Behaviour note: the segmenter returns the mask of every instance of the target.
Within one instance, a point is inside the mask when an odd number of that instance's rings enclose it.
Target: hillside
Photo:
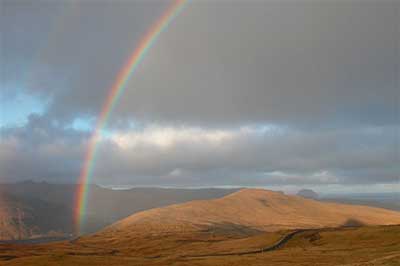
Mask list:
[[[218,199],[193,201],[140,212],[112,225],[97,233],[69,241],[39,245],[22,245],[0,244],[0,264],[12,266],[29,265],[75,265],[81,266],[96,265],[203,265],[262,265],[299,266],[313,265],[330,266],[398,265],[400,261],[398,251],[400,247],[400,212],[361,206],[322,202],[265,190],[244,189]],[[306,230],[295,230],[289,228],[315,228]],[[354,225],[369,225],[359,227]]]
[[[22,210],[19,206],[18,202],[12,200],[5,195],[0,195],[0,239],[19,239],[31,235],[32,231],[28,230],[25,225],[21,220],[27,216],[29,216],[32,214],[28,214]]]
[[[362,206],[323,202],[296,196],[290,196],[279,192],[257,189],[243,189],[219,199],[194,201],[146,211],[135,214],[112,225],[97,234],[103,237],[107,236],[114,239],[120,234],[126,239],[131,235],[144,234],[149,231],[153,234],[188,232],[186,231],[223,230],[239,231],[238,229],[250,231],[275,231],[284,229],[305,228],[313,228],[368,225],[379,225],[400,224],[400,212],[391,211],[384,209]]]
[[[200,238],[193,234],[188,234],[184,237],[177,235],[151,237],[134,239],[121,248],[111,247],[107,244],[94,243],[64,242],[42,245],[0,245],[0,265],[9,266],[44,266],[66,266],[117,265],[121,266],[136,265],[159,266],[171,265],[180,266],[212,266],[216,265],[227,266],[240,266],[244,265],[261,266],[267,265],[284,266],[375,266],[400,265],[400,225],[395,226],[372,226],[329,229],[316,229],[303,232],[298,234],[277,250],[260,252],[264,248],[272,245],[288,232],[261,233],[254,236],[233,239],[228,236],[216,238],[209,233]],[[239,255],[245,253],[250,254]]]
[[[205,200],[219,198],[227,195],[238,190],[236,189],[219,189],[213,188],[191,189],[158,188],[146,187],[140,187],[124,190],[115,190],[104,188],[97,186],[92,186],[89,195],[88,201],[87,224],[83,229],[85,233],[92,233],[101,229],[133,214],[142,211],[154,208],[196,200]]]
[[[0,207],[0,240],[24,239],[38,236],[45,237],[56,232],[60,234],[69,236],[73,231],[73,213],[76,185],[70,184],[51,184],[44,182],[37,182],[27,181],[11,184],[0,184]],[[238,190],[230,189],[215,189],[211,188],[199,189],[177,189],[155,188],[135,188],[124,190],[114,190],[92,185],[89,193],[86,223],[83,229],[83,233],[91,233],[140,211],[193,200],[218,198]]]
[[[16,240],[48,236],[64,236],[66,232],[70,231],[72,226],[70,219],[71,214],[60,205],[53,203],[45,202],[39,199],[18,198],[0,192],[0,240]]]

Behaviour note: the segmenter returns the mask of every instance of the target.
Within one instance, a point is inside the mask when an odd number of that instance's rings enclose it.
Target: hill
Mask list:
[[[18,202],[10,200],[6,195],[0,195],[0,239],[17,239],[28,236],[30,234],[23,222],[21,220],[22,216],[26,216],[26,213],[22,214],[23,211],[18,207]]]
[[[115,239],[118,234],[122,234],[126,239],[132,234],[142,234],[143,232],[162,233],[209,230],[227,230],[238,231],[238,229],[250,231],[276,231],[284,229],[313,228],[367,225],[379,225],[400,224],[400,212],[371,207],[322,202],[297,196],[286,195],[282,193],[259,189],[243,189],[219,199],[195,201],[153,209],[135,214],[108,227],[99,233],[102,237],[109,236]]]
[[[0,196],[4,199],[0,199],[0,240],[25,239],[35,237],[47,237],[54,234],[68,236],[73,233],[73,213],[76,185],[70,184],[53,184],[42,182],[26,181],[12,184],[0,184]],[[140,211],[149,209],[193,200],[218,198],[238,190],[230,189],[215,189],[211,188],[199,189],[177,189],[155,188],[135,188],[124,190],[114,190],[91,185],[88,201],[87,218],[83,233],[92,233],[121,219]]]
[[[298,191],[296,195],[301,196],[305,198],[316,199],[320,198],[319,197],[318,193],[317,193],[314,191],[310,189],[303,189],[299,191]]]
[[[239,189],[224,189],[212,188],[190,189],[162,188],[140,187],[124,190],[115,190],[104,188],[97,186],[92,186],[89,196],[88,202],[87,223],[83,229],[85,233],[92,233],[101,229],[133,214],[142,211],[154,208],[196,200],[205,200],[219,198],[229,194]]]
[[[255,235],[236,238],[221,234],[217,236],[205,231],[202,235],[193,233],[149,236],[143,238],[139,237],[133,239],[118,248],[98,240],[61,242],[43,245],[9,245],[0,244],[0,265],[9,266],[20,266],[24,265],[37,266],[62,266],[117,265],[121,266],[136,265],[161,266],[167,265],[184,266],[209,266],[213,265],[230,266],[250,265],[255,266],[271,265],[278,266],[369,266],[400,265],[400,224],[392,226],[369,226],[313,229],[301,232],[295,235],[284,244],[276,249],[268,251],[268,247],[273,246],[283,238],[291,233],[291,231],[267,232],[262,232]]]
[[[294,266],[303,265],[332,266],[399,265],[400,259],[400,212],[370,207],[323,202],[266,190],[244,189],[217,199],[207,200],[198,200],[140,212],[122,220],[95,234],[86,236],[70,241],[37,245],[22,245],[0,244],[0,264],[9,266],[30,265],[63,265],[67,266],[110,265],[180,265],[197,265],[201,266],[220,265],[265,265]],[[313,228],[311,229],[293,229],[295,228]]]
[[[71,214],[60,205],[42,201],[39,199],[35,199],[17,198],[0,192],[0,240],[17,240],[40,237],[49,236],[55,237],[58,236],[64,236],[66,232],[71,230]]]

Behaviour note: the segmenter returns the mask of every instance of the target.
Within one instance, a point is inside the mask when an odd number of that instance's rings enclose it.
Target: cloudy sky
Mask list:
[[[400,74],[400,2],[359,0],[277,1],[191,1],[161,34],[129,81],[125,92],[116,106],[100,141],[92,182],[108,185],[230,186],[289,186],[350,189],[359,187],[376,191],[398,191],[400,176]],[[28,1],[2,0],[0,6],[0,59],[1,65],[0,90],[0,182],[6,182],[30,179],[54,182],[77,182],[88,141],[107,94],[121,68],[148,29],[162,14],[171,3],[166,1]]]

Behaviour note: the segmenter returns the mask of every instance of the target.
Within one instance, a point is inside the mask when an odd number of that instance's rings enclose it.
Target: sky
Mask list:
[[[250,186],[311,187],[324,190],[400,191],[400,2],[356,0],[342,1],[272,1],[191,1],[160,35],[128,82],[126,90],[112,112],[109,122],[100,140],[92,182],[104,185],[188,186]],[[1,0],[0,5],[0,142],[0,182],[15,182],[29,179],[59,183],[77,183],[90,137],[106,97],[118,73],[145,33],[170,5],[169,1],[39,1]]]

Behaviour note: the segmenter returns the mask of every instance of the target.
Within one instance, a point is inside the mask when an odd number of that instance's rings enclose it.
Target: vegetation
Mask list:
[[[91,246],[87,243],[79,243],[63,242],[54,244],[25,246],[0,245],[0,265],[15,266],[33,265],[31,266],[98,265],[191,265],[278,265],[282,266],[289,265],[319,265],[327,266],[332,265],[359,266],[400,265],[400,225],[390,226],[357,227],[329,229],[318,229],[299,233],[278,250],[254,254],[238,256],[238,255],[196,257],[195,255],[247,251],[270,245],[288,232],[284,231],[272,233],[260,233],[254,236],[238,238],[230,235],[192,234],[173,236],[156,237],[145,239],[135,239],[129,246],[133,249],[126,248],[122,250],[111,249],[106,246]]]

